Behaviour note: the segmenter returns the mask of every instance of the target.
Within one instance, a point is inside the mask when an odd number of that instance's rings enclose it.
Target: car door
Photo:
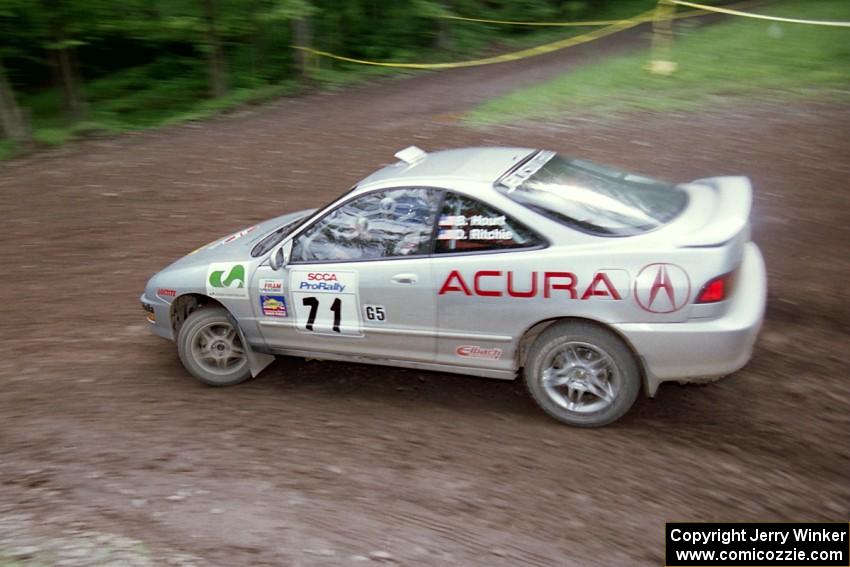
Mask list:
[[[472,197],[447,191],[439,219],[439,227],[432,262],[436,287],[439,336],[436,362],[446,364],[512,372],[514,368],[516,338],[535,321],[542,318],[535,307],[536,296],[541,292],[537,280],[540,269],[539,250],[547,245],[546,241],[530,229],[501,211]]]
[[[255,274],[259,324],[267,345],[278,351],[323,353],[429,362],[434,359],[436,347],[436,304],[429,256],[437,212],[442,194],[440,190],[424,188],[396,188],[372,191],[352,197],[312,223],[294,237],[289,262],[284,270],[274,271],[265,263]]]

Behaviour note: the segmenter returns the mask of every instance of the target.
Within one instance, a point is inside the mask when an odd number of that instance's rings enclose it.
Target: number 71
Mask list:
[[[302,305],[309,307],[310,309],[306,325],[306,329],[310,331],[314,331],[314,324],[317,316],[319,305],[319,300],[315,297],[306,297],[302,299]],[[340,298],[335,298],[331,305],[330,309],[334,314],[332,330],[337,333],[341,333],[340,327],[341,319],[341,313],[342,303]]]

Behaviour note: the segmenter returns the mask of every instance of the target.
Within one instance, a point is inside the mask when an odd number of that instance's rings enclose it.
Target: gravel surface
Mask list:
[[[82,144],[0,166],[4,237],[0,251],[4,356],[0,362],[0,565],[361,565],[661,565],[664,521],[847,520],[850,516],[850,384],[848,378],[848,203],[850,107],[835,103],[721,102],[703,112],[569,121],[482,130],[465,127],[457,118],[477,101],[553,74],[610,48],[605,44],[519,63],[388,80],[338,93],[319,93],[197,124]],[[751,364],[726,380],[702,387],[662,386],[656,399],[641,399],[624,419],[610,428],[589,431],[563,427],[541,414],[519,384],[380,367],[281,359],[256,380],[228,390],[203,387],[182,370],[172,344],[150,335],[137,301],[147,277],[175,258],[212,239],[279,213],[323,204],[412,142],[428,150],[473,145],[540,146],[674,181],[724,174],[749,174],[755,187],[754,237],[764,251],[769,271],[769,308],[764,330]]]

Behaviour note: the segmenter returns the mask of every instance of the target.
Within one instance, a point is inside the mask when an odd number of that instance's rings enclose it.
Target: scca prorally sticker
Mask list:
[[[211,263],[208,268],[206,280],[206,286],[207,294],[212,297],[231,298],[236,298],[243,299],[248,298],[248,290],[246,284],[246,278],[247,266],[241,263],[227,262],[221,262],[219,263]]]
[[[456,354],[462,357],[498,360],[501,358],[503,351],[499,348],[486,348],[475,345],[460,345],[455,350]]]
[[[293,269],[290,273],[290,289],[296,321],[296,327],[301,331],[336,336],[362,336],[358,283],[356,272]]]
[[[288,317],[286,302],[285,297],[281,295],[260,295],[259,298],[262,314],[267,317]]]
[[[366,320],[373,322],[382,323],[387,320],[387,309],[382,305],[363,305],[363,312]]]
[[[280,294],[283,293],[284,288],[283,284],[283,280],[277,279],[270,279],[261,278],[259,281],[259,289],[260,293]]]

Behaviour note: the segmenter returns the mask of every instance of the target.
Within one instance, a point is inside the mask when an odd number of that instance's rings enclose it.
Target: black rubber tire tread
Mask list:
[[[177,349],[180,360],[185,369],[193,376],[205,384],[217,387],[232,386],[243,382],[251,377],[250,368],[246,357],[244,364],[234,368],[233,372],[225,376],[209,374],[203,367],[196,363],[192,355],[191,344],[196,332],[206,324],[217,321],[235,326],[235,323],[226,309],[218,307],[209,307],[195,311],[189,315],[181,327],[177,339]]]
[[[525,384],[530,394],[540,408],[553,418],[566,424],[582,427],[599,427],[607,425],[619,419],[632,407],[640,391],[641,379],[639,366],[630,348],[613,332],[600,325],[582,321],[564,321],[552,325],[539,335],[529,351],[524,371]],[[571,340],[582,341],[599,347],[610,355],[623,378],[623,385],[613,403],[606,408],[593,413],[585,414],[570,411],[559,406],[548,397],[540,381],[542,376],[542,365],[547,355],[561,344]]]

